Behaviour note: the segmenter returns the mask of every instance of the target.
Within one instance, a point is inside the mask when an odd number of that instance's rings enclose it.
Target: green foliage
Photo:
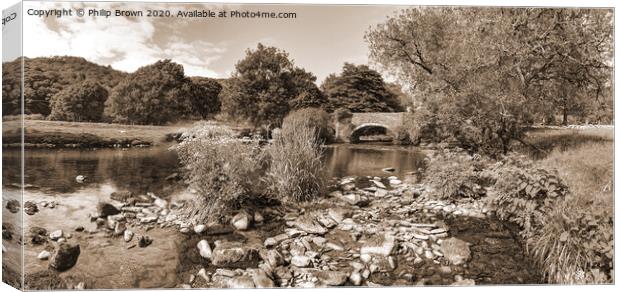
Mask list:
[[[321,143],[315,123],[309,120],[301,113],[286,118],[283,124],[281,134],[275,137],[273,142],[267,149],[267,153],[270,159],[270,166],[266,174],[265,181],[272,194],[284,201],[306,201],[317,197],[325,189],[326,179],[321,158],[322,152],[320,147]]]
[[[104,109],[105,102],[108,96],[107,90],[96,82],[87,80],[68,87],[53,96],[50,102],[51,112],[47,119],[54,120],[85,122],[101,122]]]
[[[316,87],[310,87],[309,89],[300,93],[295,99],[291,100],[289,104],[291,110],[295,110],[305,108],[315,108],[322,107],[326,103],[326,99],[324,94]]]
[[[228,211],[238,208],[243,201],[252,198],[264,188],[259,183],[259,177],[264,171],[264,151],[259,145],[257,140],[246,141],[235,138],[233,132],[218,126],[200,124],[184,135],[184,139],[176,148],[181,163],[185,168],[189,188],[195,190],[197,195],[194,206],[191,211],[193,218],[201,222],[217,219]]]
[[[317,138],[320,143],[327,143],[333,141],[333,131],[330,125],[330,118],[325,110],[317,108],[302,108],[304,109],[297,110],[290,113],[283,119],[283,129],[286,125],[286,129],[293,127],[293,125],[302,125],[310,127],[316,134]]]
[[[357,65],[345,63],[340,75],[330,74],[324,81],[321,88],[327,98],[327,110],[333,111],[339,108],[346,108],[353,112],[396,112],[404,110],[399,102],[398,97],[393,91],[394,87],[388,87],[380,74],[376,71],[371,69],[366,65]]]
[[[84,81],[95,81],[109,91],[125,77],[126,73],[114,70],[109,66],[101,66],[90,62],[81,57],[57,56],[58,57],[24,58],[24,114],[40,114],[47,115],[51,112],[50,101],[55,94],[68,87]],[[20,114],[20,91],[19,87],[21,82],[21,57],[11,62],[3,63],[3,115]]]
[[[185,76],[182,66],[169,60],[163,60],[150,65],[139,68],[136,72],[132,73],[115,88],[106,102],[105,114],[117,123],[146,124],[152,124],[159,125],[174,121],[190,113],[190,97],[193,92],[191,80]]]
[[[264,126],[268,128],[274,128],[279,126],[291,107],[291,103],[296,107],[302,106],[307,102],[307,98],[314,99],[313,94],[317,92],[315,83],[316,77],[302,68],[296,67],[286,52],[273,47],[267,47],[259,43],[256,50],[247,50],[245,58],[236,63],[235,70],[232,76],[226,83],[221,94],[222,106],[223,111],[230,117],[246,120],[257,126]],[[301,96],[305,91],[307,96]]]
[[[191,81],[194,86],[192,86],[193,91],[190,95],[190,99],[193,111],[204,119],[205,119],[216,113],[220,110],[221,103],[219,99],[219,95],[222,89],[222,85],[215,79],[203,77],[192,77]]]

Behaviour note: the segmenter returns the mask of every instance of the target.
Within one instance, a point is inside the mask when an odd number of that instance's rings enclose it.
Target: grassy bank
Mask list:
[[[25,142],[27,147],[106,147],[153,146],[170,140],[176,135],[181,132],[184,127],[191,123],[163,126],[123,125],[119,124],[99,123],[66,122],[39,120],[25,120]],[[19,146],[21,138],[20,134],[20,121],[3,121],[2,140],[3,146]]]

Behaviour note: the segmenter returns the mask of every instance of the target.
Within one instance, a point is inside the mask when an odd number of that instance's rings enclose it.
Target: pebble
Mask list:
[[[311,259],[309,257],[301,255],[295,255],[291,260],[291,264],[297,267],[307,267],[310,263]]]
[[[200,224],[195,226],[194,227],[194,232],[198,234],[199,234],[203,233],[206,229],[206,226],[204,224]]]
[[[63,235],[63,231],[61,230],[57,230],[55,231],[54,231],[49,234],[49,238],[56,241],[62,237]]]
[[[360,286],[362,282],[362,277],[360,273],[356,271],[356,272],[351,273],[351,274],[349,277],[349,279],[353,285],[358,286]]]
[[[42,251],[38,254],[37,258],[41,260],[45,260],[50,259],[48,258],[52,255],[51,254],[49,251],[45,250],[43,251]]]
[[[125,242],[130,242],[132,239],[134,235],[134,233],[130,230],[126,229],[124,232],[123,238]]]
[[[212,255],[212,251],[209,245],[207,240],[203,239],[204,240],[199,241],[197,245],[197,247],[199,251],[200,254],[203,258],[210,259]]]

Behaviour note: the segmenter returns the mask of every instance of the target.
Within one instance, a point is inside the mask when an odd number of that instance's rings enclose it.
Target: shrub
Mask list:
[[[324,190],[326,179],[323,170],[323,164],[321,158],[320,140],[315,128],[305,119],[291,118],[284,123],[280,135],[274,138],[273,142],[267,149],[267,153],[270,160],[270,166],[265,179],[266,183],[269,187],[270,192],[283,201],[306,201],[316,197]]]
[[[51,112],[48,118],[51,120],[56,120],[80,122],[101,122],[103,113],[105,101],[108,99],[108,91],[103,87],[94,81],[87,80],[68,87],[62,90],[53,96],[50,101]]]
[[[196,191],[198,196],[196,202],[191,211],[194,218],[200,221],[216,219],[228,211],[239,207],[240,203],[260,193],[261,188],[259,177],[264,170],[264,154],[257,140],[242,140],[234,138],[234,133],[221,127],[200,125],[184,135],[185,139],[176,147],[180,160],[186,171],[187,179],[190,188]]]
[[[319,142],[324,143],[333,141],[333,131],[330,126],[330,121],[329,116],[325,110],[318,108],[304,108],[290,113],[283,119],[283,124],[300,125],[305,125],[315,130]]]
[[[481,185],[485,185],[485,180],[483,176],[484,164],[487,161],[478,155],[471,156],[461,151],[446,151],[432,157],[428,167],[425,172],[426,182],[435,190],[427,195],[440,199],[478,198],[484,194],[484,189]]]
[[[438,142],[439,138],[437,130],[438,128],[436,117],[431,111],[424,107],[420,107],[412,113],[406,113],[403,120],[403,124],[402,129],[406,132],[409,139],[413,145],[419,145],[423,138],[434,142]]]

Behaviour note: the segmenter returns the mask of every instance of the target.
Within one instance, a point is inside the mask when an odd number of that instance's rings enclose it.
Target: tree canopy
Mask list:
[[[329,75],[324,81],[321,87],[327,98],[327,110],[333,111],[339,108],[346,108],[353,112],[395,112],[403,110],[396,95],[385,83],[380,73],[371,69],[366,65],[356,65],[345,62],[342,71],[339,75],[333,74]]]
[[[131,74],[118,85],[114,89],[106,102],[105,113],[113,122],[139,124],[163,124],[177,120],[186,116],[191,113],[191,104],[190,97],[195,91],[191,80],[185,76],[182,65],[173,62],[169,60],[161,60],[153,64],[142,67]]]
[[[104,105],[108,95],[108,91],[96,82],[91,80],[87,80],[82,82],[77,83],[62,90],[53,96],[50,102],[51,114],[47,117],[52,120],[74,121],[81,122],[101,122],[104,109]]]
[[[219,95],[222,89],[222,85],[215,79],[204,77],[192,77],[191,80],[194,92],[190,95],[193,111],[204,119],[215,113],[219,112],[221,104],[219,99]]]
[[[596,104],[611,81],[611,45],[613,15],[610,10],[602,9],[476,8],[426,7],[404,10],[369,30],[366,35],[371,57],[382,69],[388,70],[418,93],[420,106],[432,109],[445,133],[472,148],[480,148],[482,144],[496,143],[500,149],[506,150],[510,141],[520,137],[521,129],[546,111],[550,110],[567,115],[579,109],[579,104]]]
[[[235,70],[225,85],[221,94],[222,106],[223,111],[230,117],[248,121],[257,126],[277,127],[281,124],[282,120],[290,110],[292,105],[296,107],[303,105],[308,100],[314,100],[314,95],[309,98],[300,95],[304,93],[312,95],[317,91],[315,83],[316,78],[313,74],[295,66],[294,62],[289,57],[288,53],[274,47],[269,47],[259,43],[256,50],[246,50],[246,56],[235,65]]]

